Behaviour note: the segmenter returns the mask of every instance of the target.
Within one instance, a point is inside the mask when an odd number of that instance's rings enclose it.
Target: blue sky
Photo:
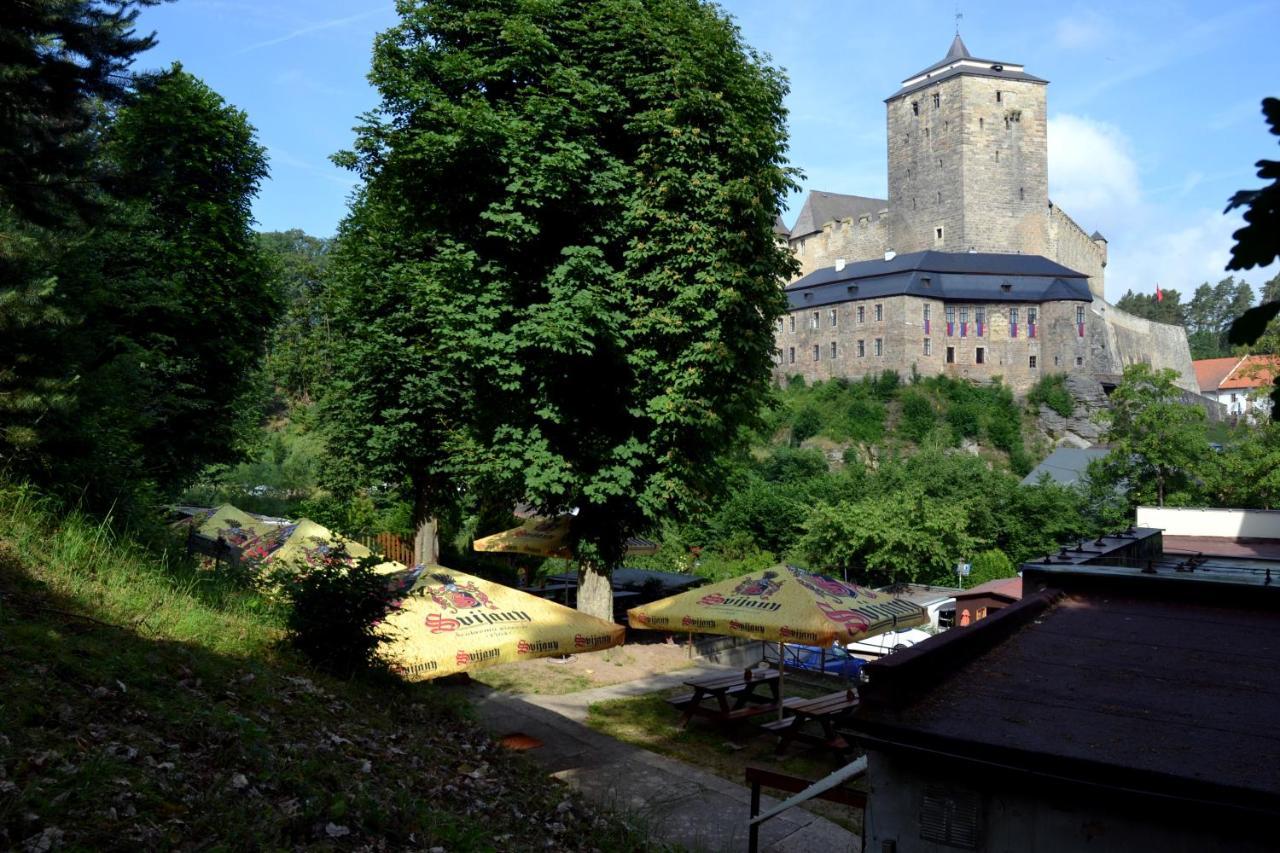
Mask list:
[[[1156,283],[1188,292],[1201,281],[1221,278],[1238,219],[1221,215],[1226,199],[1238,189],[1260,185],[1252,163],[1280,155],[1258,112],[1261,98],[1280,94],[1280,2],[1068,2],[1058,5],[962,2],[961,34],[976,56],[1025,64],[1027,71],[1049,80],[1050,196],[1087,231],[1099,230],[1111,241],[1106,291],[1113,301],[1128,288],[1151,293]],[[396,21],[391,0],[181,0],[144,11],[140,26],[157,31],[160,44],[137,63],[143,69],[178,61],[249,115],[270,155],[272,173],[253,209],[262,229],[300,228],[317,235],[333,234],[354,181],[326,158],[351,143],[358,115],[378,102],[366,80],[372,37]],[[768,55],[790,75],[791,158],[809,188],[876,196],[886,193],[884,100],[905,77],[943,57],[955,30],[955,3],[906,0],[875,5],[836,0],[725,0],[723,7],[739,21],[746,42]],[[1246,275],[1255,285],[1276,273],[1271,269]],[[799,196],[791,201],[790,224],[799,206]]]

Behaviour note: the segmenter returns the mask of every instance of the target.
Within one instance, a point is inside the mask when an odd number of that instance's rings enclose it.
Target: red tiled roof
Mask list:
[[[957,598],[979,595],[997,595],[1009,598],[1013,600],[1021,600],[1023,589],[1021,577],[1008,578],[992,580],[957,594]]]
[[[1240,360],[1240,362],[1220,384],[1220,389],[1244,389],[1271,386],[1274,377],[1280,372],[1280,357],[1265,355],[1250,355]]]
[[[1219,358],[1196,360],[1193,364],[1198,384],[1202,392],[1216,391],[1242,359],[1237,356]]]

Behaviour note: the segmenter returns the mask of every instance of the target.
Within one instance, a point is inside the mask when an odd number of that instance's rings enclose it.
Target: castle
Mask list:
[[[776,378],[799,375],[810,381],[877,374],[884,370],[985,380],[997,377],[1021,392],[1049,373],[1086,373],[1112,385],[1128,363],[1143,362],[1175,369],[1184,388],[1198,390],[1184,329],[1131,316],[1104,301],[1107,240],[1096,231],[1090,236],[1048,198],[1046,81],[1028,74],[1020,64],[973,58],[958,34],[943,60],[904,80],[900,89],[886,100],[888,139],[888,200],[811,191],[791,229],[779,219],[775,230],[800,261],[801,276],[786,287],[790,310],[777,327]]]

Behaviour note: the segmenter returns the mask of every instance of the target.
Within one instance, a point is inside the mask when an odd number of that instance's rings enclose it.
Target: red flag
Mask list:
[[[1158,283],[1157,282],[1156,289],[1156,298],[1157,302],[1162,302],[1163,298],[1163,294]]]

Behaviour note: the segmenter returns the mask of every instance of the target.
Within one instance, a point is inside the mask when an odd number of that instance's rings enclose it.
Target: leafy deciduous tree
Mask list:
[[[737,30],[713,5],[697,0],[592,0],[444,0],[428,3],[401,1],[401,23],[377,38],[372,76],[383,102],[363,123],[354,150],[338,158],[365,181],[340,238],[337,303],[343,340],[332,406],[354,463],[393,482],[413,481],[419,522],[456,496],[458,483],[529,502],[548,513],[577,508],[574,536],[581,566],[580,607],[601,615],[610,613],[607,568],[620,558],[627,534],[702,503],[720,488],[719,452],[738,439],[740,425],[754,421],[768,393],[775,320],[785,308],[777,283],[795,264],[771,231],[783,195],[794,186],[785,165],[784,78],[744,45]]]

